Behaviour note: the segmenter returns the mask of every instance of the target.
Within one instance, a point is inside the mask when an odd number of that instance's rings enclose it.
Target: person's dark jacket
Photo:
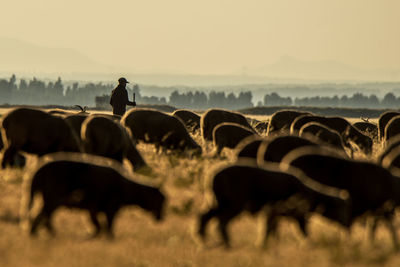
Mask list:
[[[119,85],[112,91],[111,95],[110,104],[112,105],[113,109],[113,114],[121,115],[122,117],[126,111],[126,105],[135,106],[136,106],[136,103],[134,102],[129,101],[127,89],[123,86]]]

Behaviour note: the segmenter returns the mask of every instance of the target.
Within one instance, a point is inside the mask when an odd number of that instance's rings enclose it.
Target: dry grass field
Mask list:
[[[349,233],[332,223],[318,216],[311,217],[310,236],[304,239],[296,225],[290,221],[283,221],[279,228],[279,238],[271,239],[267,249],[261,249],[257,242],[263,234],[264,218],[261,213],[255,218],[245,213],[232,222],[229,229],[232,239],[232,249],[228,250],[218,245],[220,240],[215,221],[211,223],[208,232],[208,239],[205,245],[200,245],[193,234],[198,214],[208,207],[211,203],[207,189],[207,181],[215,169],[233,161],[233,152],[225,149],[223,158],[214,158],[211,145],[204,145],[206,152],[204,156],[198,159],[183,158],[172,154],[157,154],[151,145],[139,145],[138,148],[157,175],[153,178],[139,177],[155,184],[163,182],[162,189],[168,197],[167,215],[164,221],[156,223],[149,214],[137,207],[131,207],[121,210],[116,220],[115,229],[115,239],[111,241],[103,237],[95,240],[86,239],[92,230],[87,213],[77,210],[61,209],[56,212],[53,221],[57,235],[53,238],[42,230],[36,238],[29,238],[27,231],[20,227],[18,221],[24,171],[16,169],[0,170],[0,266],[312,266],[400,266],[400,254],[393,251],[391,239],[386,228],[379,226],[375,243],[370,243],[364,222],[356,223]],[[35,164],[36,158],[28,157],[28,168]],[[377,143],[374,148],[374,156],[379,152],[380,147]],[[195,136],[198,142],[202,143],[200,136]],[[396,220],[396,225],[400,227],[400,220]]]

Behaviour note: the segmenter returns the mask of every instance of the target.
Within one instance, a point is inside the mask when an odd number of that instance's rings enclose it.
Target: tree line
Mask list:
[[[109,103],[110,93],[116,84],[91,83],[81,84],[74,82],[64,84],[60,77],[55,81],[45,82],[34,77],[30,80],[22,79],[18,81],[14,74],[8,79],[0,79],[0,104],[50,105],[73,105],[75,104],[110,108]],[[207,93],[201,90],[180,92],[177,89],[171,90],[169,97],[146,96],[142,94],[141,89],[138,84],[134,84],[132,88],[127,88],[130,100],[135,95],[137,104],[155,104],[170,105],[179,108],[199,109],[204,109],[217,107],[235,110],[254,106],[252,92],[243,90],[242,92],[236,93],[221,91],[210,91]],[[392,92],[386,93],[382,99],[373,94],[367,95],[360,93],[355,93],[351,96],[345,95],[301,97],[282,97],[276,92],[271,93],[266,94],[262,100],[256,103],[257,106],[307,106],[324,107],[328,106],[332,107],[383,108],[398,108],[400,105],[400,97],[396,97]]]

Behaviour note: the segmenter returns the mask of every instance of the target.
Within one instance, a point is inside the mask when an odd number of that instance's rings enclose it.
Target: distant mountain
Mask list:
[[[18,40],[12,39],[0,38],[0,71],[38,72],[107,72],[110,68],[99,63],[93,60],[76,50],[68,48],[54,48],[41,46]]]
[[[396,70],[372,69],[363,69],[342,63],[333,61],[307,61],[301,60],[288,56],[283,56],[275,63],[256,69],[248,70],[247,74],[272,77],[312,80],[353,80],[351,81],[362,80],[368,81],[377,80],[400,80],[400,69]]]

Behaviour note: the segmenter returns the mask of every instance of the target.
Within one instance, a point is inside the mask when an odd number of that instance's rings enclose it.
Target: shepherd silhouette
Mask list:
[[[129,83],[124,77],[122,77],[118,79],[119,84],[116,88],[112,90],[111,96],[110,103],[113,108],[113,114],[123,116],[126,111],[126,107],[127,105],[132,106],[136,106],[136,102],[135,101],[131,102],[128,97],[128,93],[126,89],[126,84]]]

